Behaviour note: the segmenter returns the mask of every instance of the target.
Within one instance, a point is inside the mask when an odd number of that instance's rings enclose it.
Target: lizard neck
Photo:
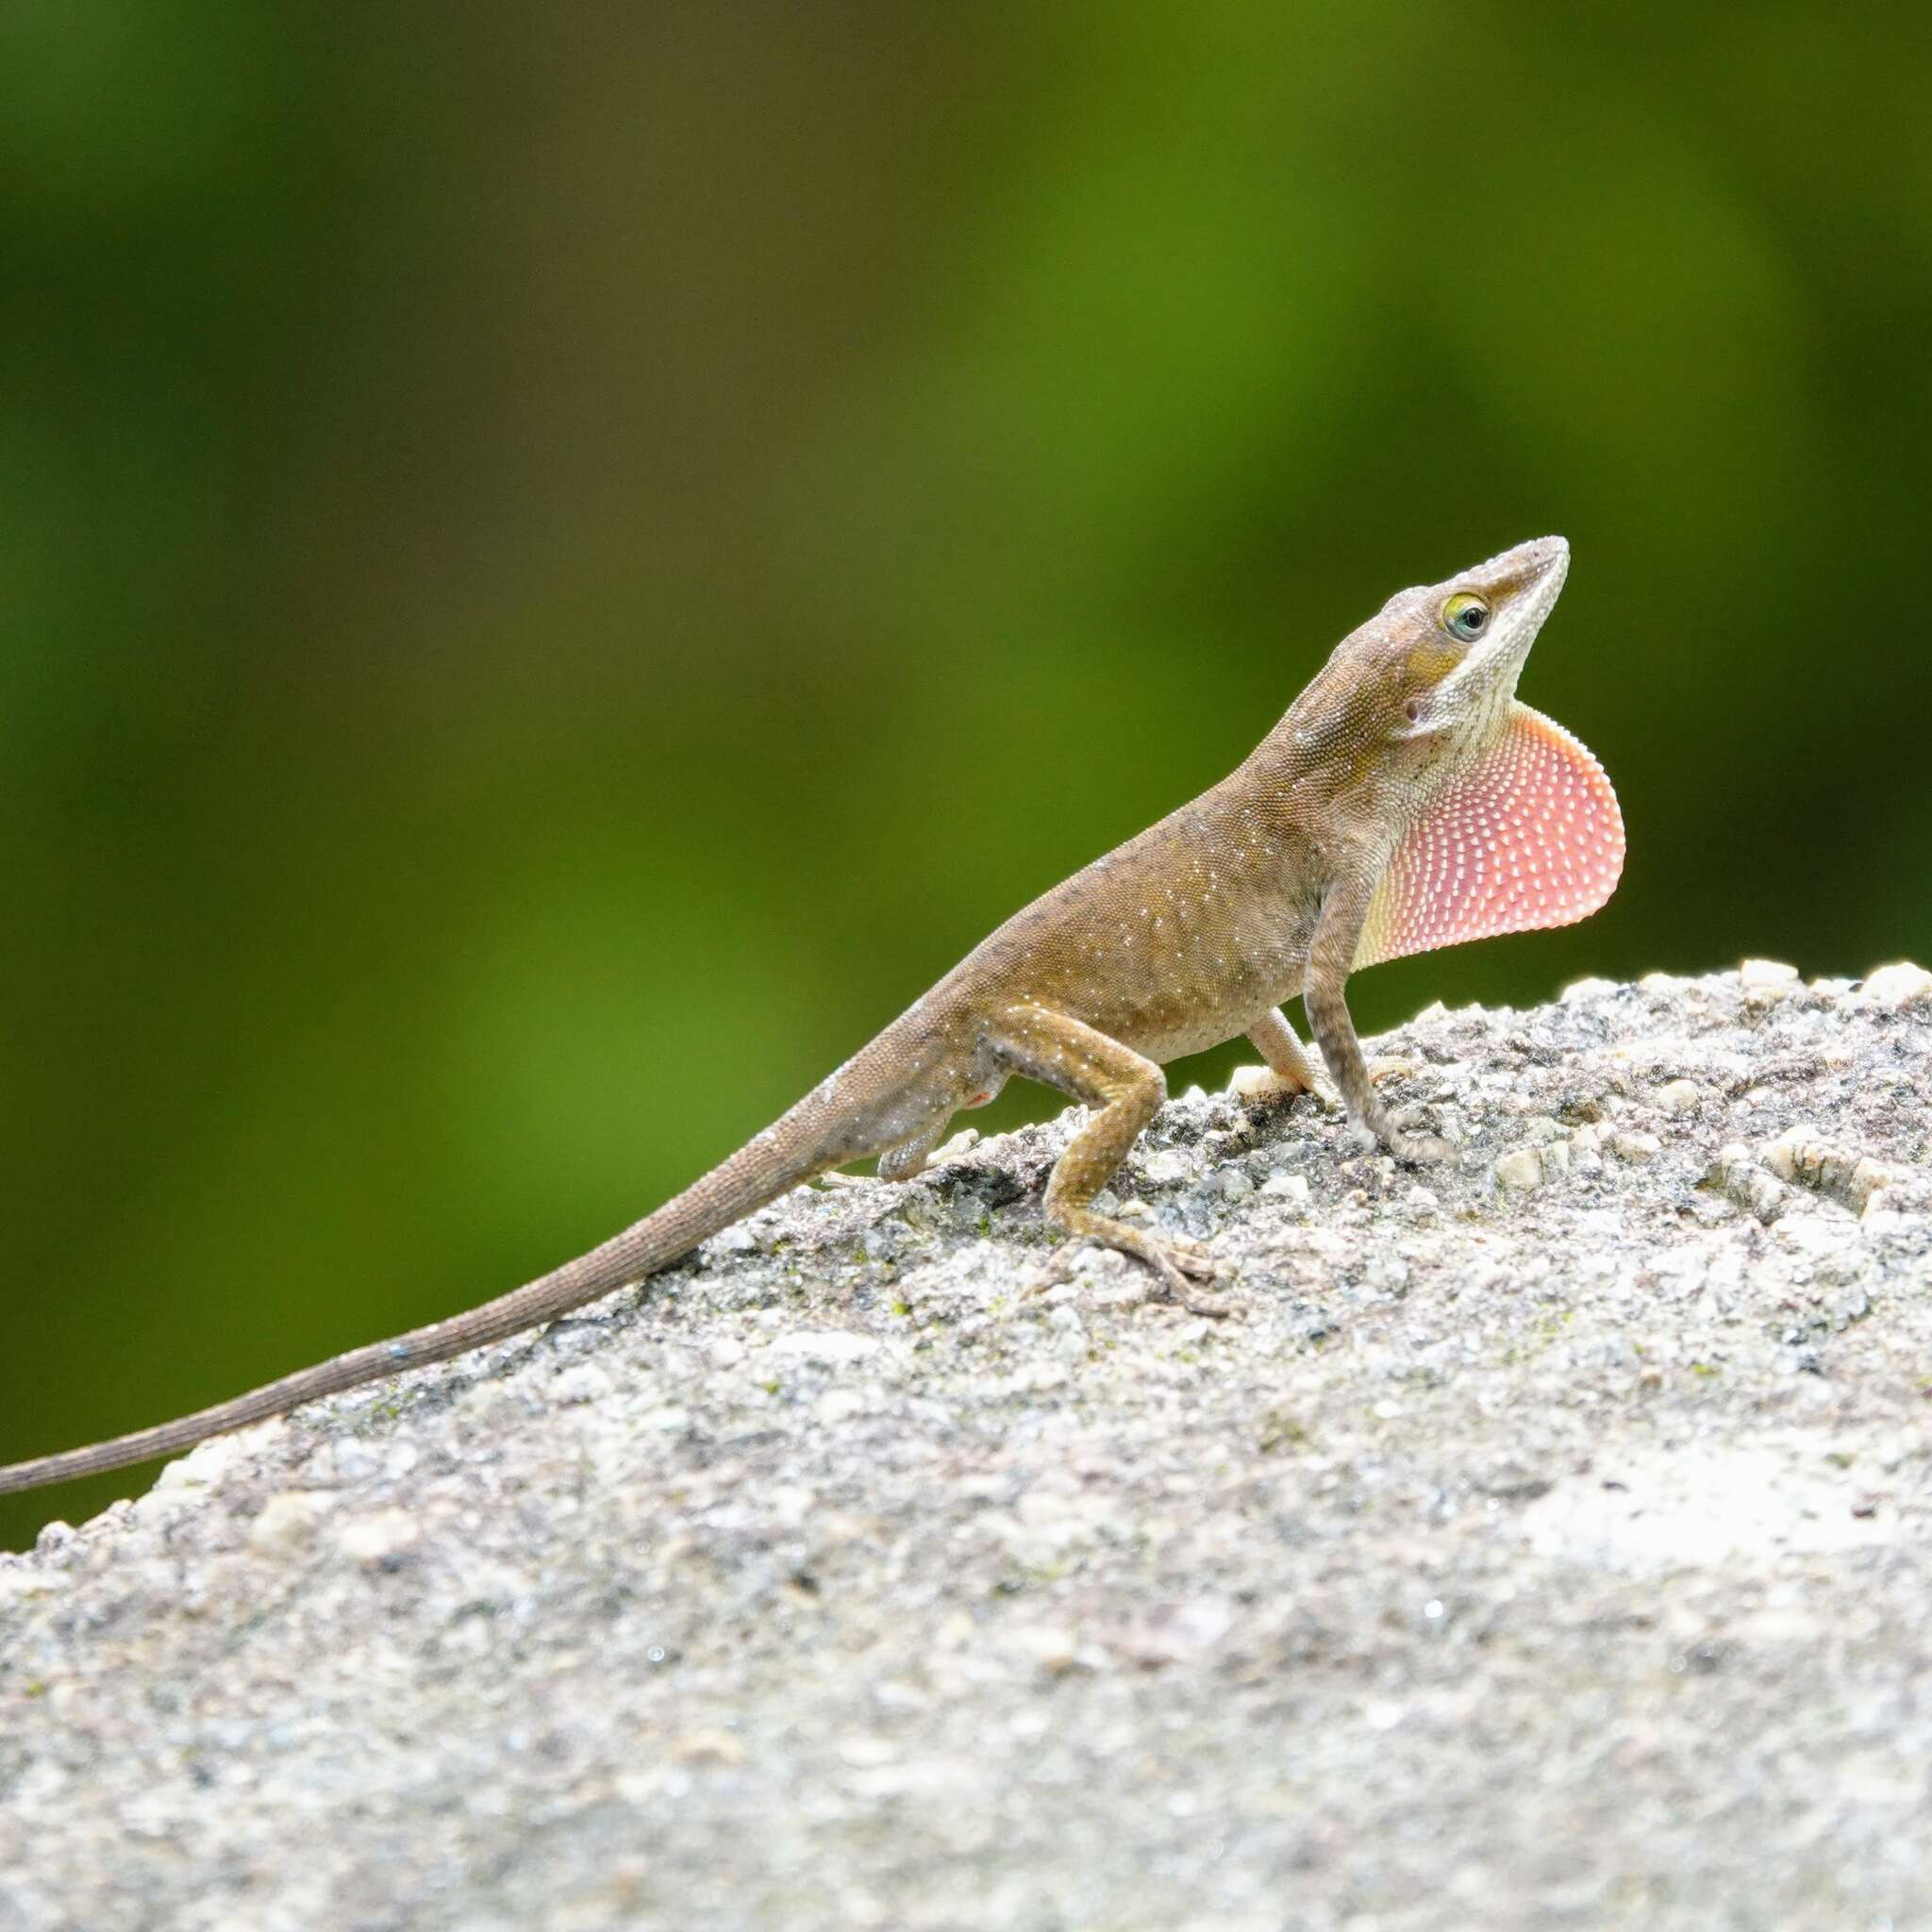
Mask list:
[[[1323,841],[1321,835],[1345,819],[1384,814],[1390,802],[1381,795],[1389,787],[1386,775],[1377,772],[1382,747],[1364,742],[1343,716],[1306,703],[1306,693],[1223,785],[1246,816],[1284,838]]]
[[[1313,682],[1225,784],[1246,812],[1288,834],[1333,850],[1366,842],[1386,848],[1394,842],[1444,786],[1471,765],[1500,732],[1507,700],[1471,727],[1429,741],[1401,739],[1366,725],[1360,710],[1342,702],[1345,692],[1328,691],[1326,675]]]

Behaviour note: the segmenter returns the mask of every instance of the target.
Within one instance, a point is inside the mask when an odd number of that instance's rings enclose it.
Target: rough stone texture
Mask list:
[[[0,1564],[0,1928],[24,1928],[1177,1927],[1898,1927],[1931,1923],[1932,1247],[1926,1135],[1932,981],[1912,972],[1812,986],[1757,961],[1744,975],[1581,987],[1536,1012],[1431,1010],[1382,1043],[1391,1092],[1459,1146],[1457,1165],[1417,1175],[1353,1148],[1332,1115],[1191,1095],[1169,1107],[1137,1149],[1121,1198],[1228,1259],[1238,1314],[1219,1323],[1146,1303],[1139,1273],[1103,1257],[1042,1298],[1021,1295],[1049,1252],[1037,1201],[1065,1120],[987,1144],[913,1186],[802,1192],[710,1244],[695,1262],[552,1329],[201,1449],[144,1497]]]

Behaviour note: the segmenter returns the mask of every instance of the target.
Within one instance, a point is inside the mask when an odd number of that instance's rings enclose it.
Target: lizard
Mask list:
[[[1345,639],[1252,754],[1225,779],[1025,906],[871,1041],[773,1124],[652,1214],[545,1275],[455,1316],[349,1351],[173,1422],[0,1469],[1,1494],[144,1462],[313,1401],[512,1336],[658,1273],[730,1224],[792,1189],[869,1157],[888,1183],[918,1175],[958,1111],[986,1104],[1016,1074],[1063,1091],[1088,1109],[1048,1176],[1042,1211],[1065,1234],[1121,1251],[1153,1272],[1158,1292],[1183,1301],[1216,1267],[1204,1249],[1102,1212],[1095,1202],[1167,1095],[1161,1063],[1245,1035],[1269,1068],[1275,1098],[1317,1090],[1317,1077],[1281,1006],[1297,993],[1357,1141],[1421,1165],[1452,1151],[1396,1119],[1376,1090],[1344,997],[1349,974],[1374,962],[1497,934],[1573,923],[1603,905],[1622,874],[1625,837],[1614,791],[1597,759],[1567,731],[1514,697],[1522,667],[1568,575],[1568,542],[1553,536],[1518,545],[1443,582],[1402,591]]]

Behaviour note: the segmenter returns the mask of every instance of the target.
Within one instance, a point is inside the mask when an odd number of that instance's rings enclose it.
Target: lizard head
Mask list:
[[[1283,722],[1293,748],[1341,794],[1360,790],[1379,795],[1391,781],[1406,790],[1451,774],[1480,755],[1501,730],[1528,651],[1561,590],[1570,558],[1566,540],[1550,536],[1520,545],[1440,583],[1399,591],[1373,619],[1346,637]]]
[[[1561,591],[1569,564],[1569,545],[1561,537],[1547,537],[1521,544],[1441,584],[1408,590],[1393,597],[1374,624],[1386,639],[1382,655],[1398,717],[1387,720],[1391,737],[1415,743],[1468,748],[1484,741],[1500,723],[1531,646]]]

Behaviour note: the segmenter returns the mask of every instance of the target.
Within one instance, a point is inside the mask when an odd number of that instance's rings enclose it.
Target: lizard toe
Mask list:
[[[1164,1250],[1165,1258],[1186,1277],[1199,1281],[1209,1281],[1223,1276],[1226,1272],[1224,1265],[1193,1242],[1176,1238],[1166,1244]]]
[[[1227,1269],[1191,1241],[1178,1240],[1152,1244],[1138,1255],[1158,1276],[1160,1287],[1158,1298],[1174,1303],[1195,1315],[1223,1320],[1235,1312],[1235,1305],[1225,1298],[1200,1294],[1191,1284],[1224,1277]]]

